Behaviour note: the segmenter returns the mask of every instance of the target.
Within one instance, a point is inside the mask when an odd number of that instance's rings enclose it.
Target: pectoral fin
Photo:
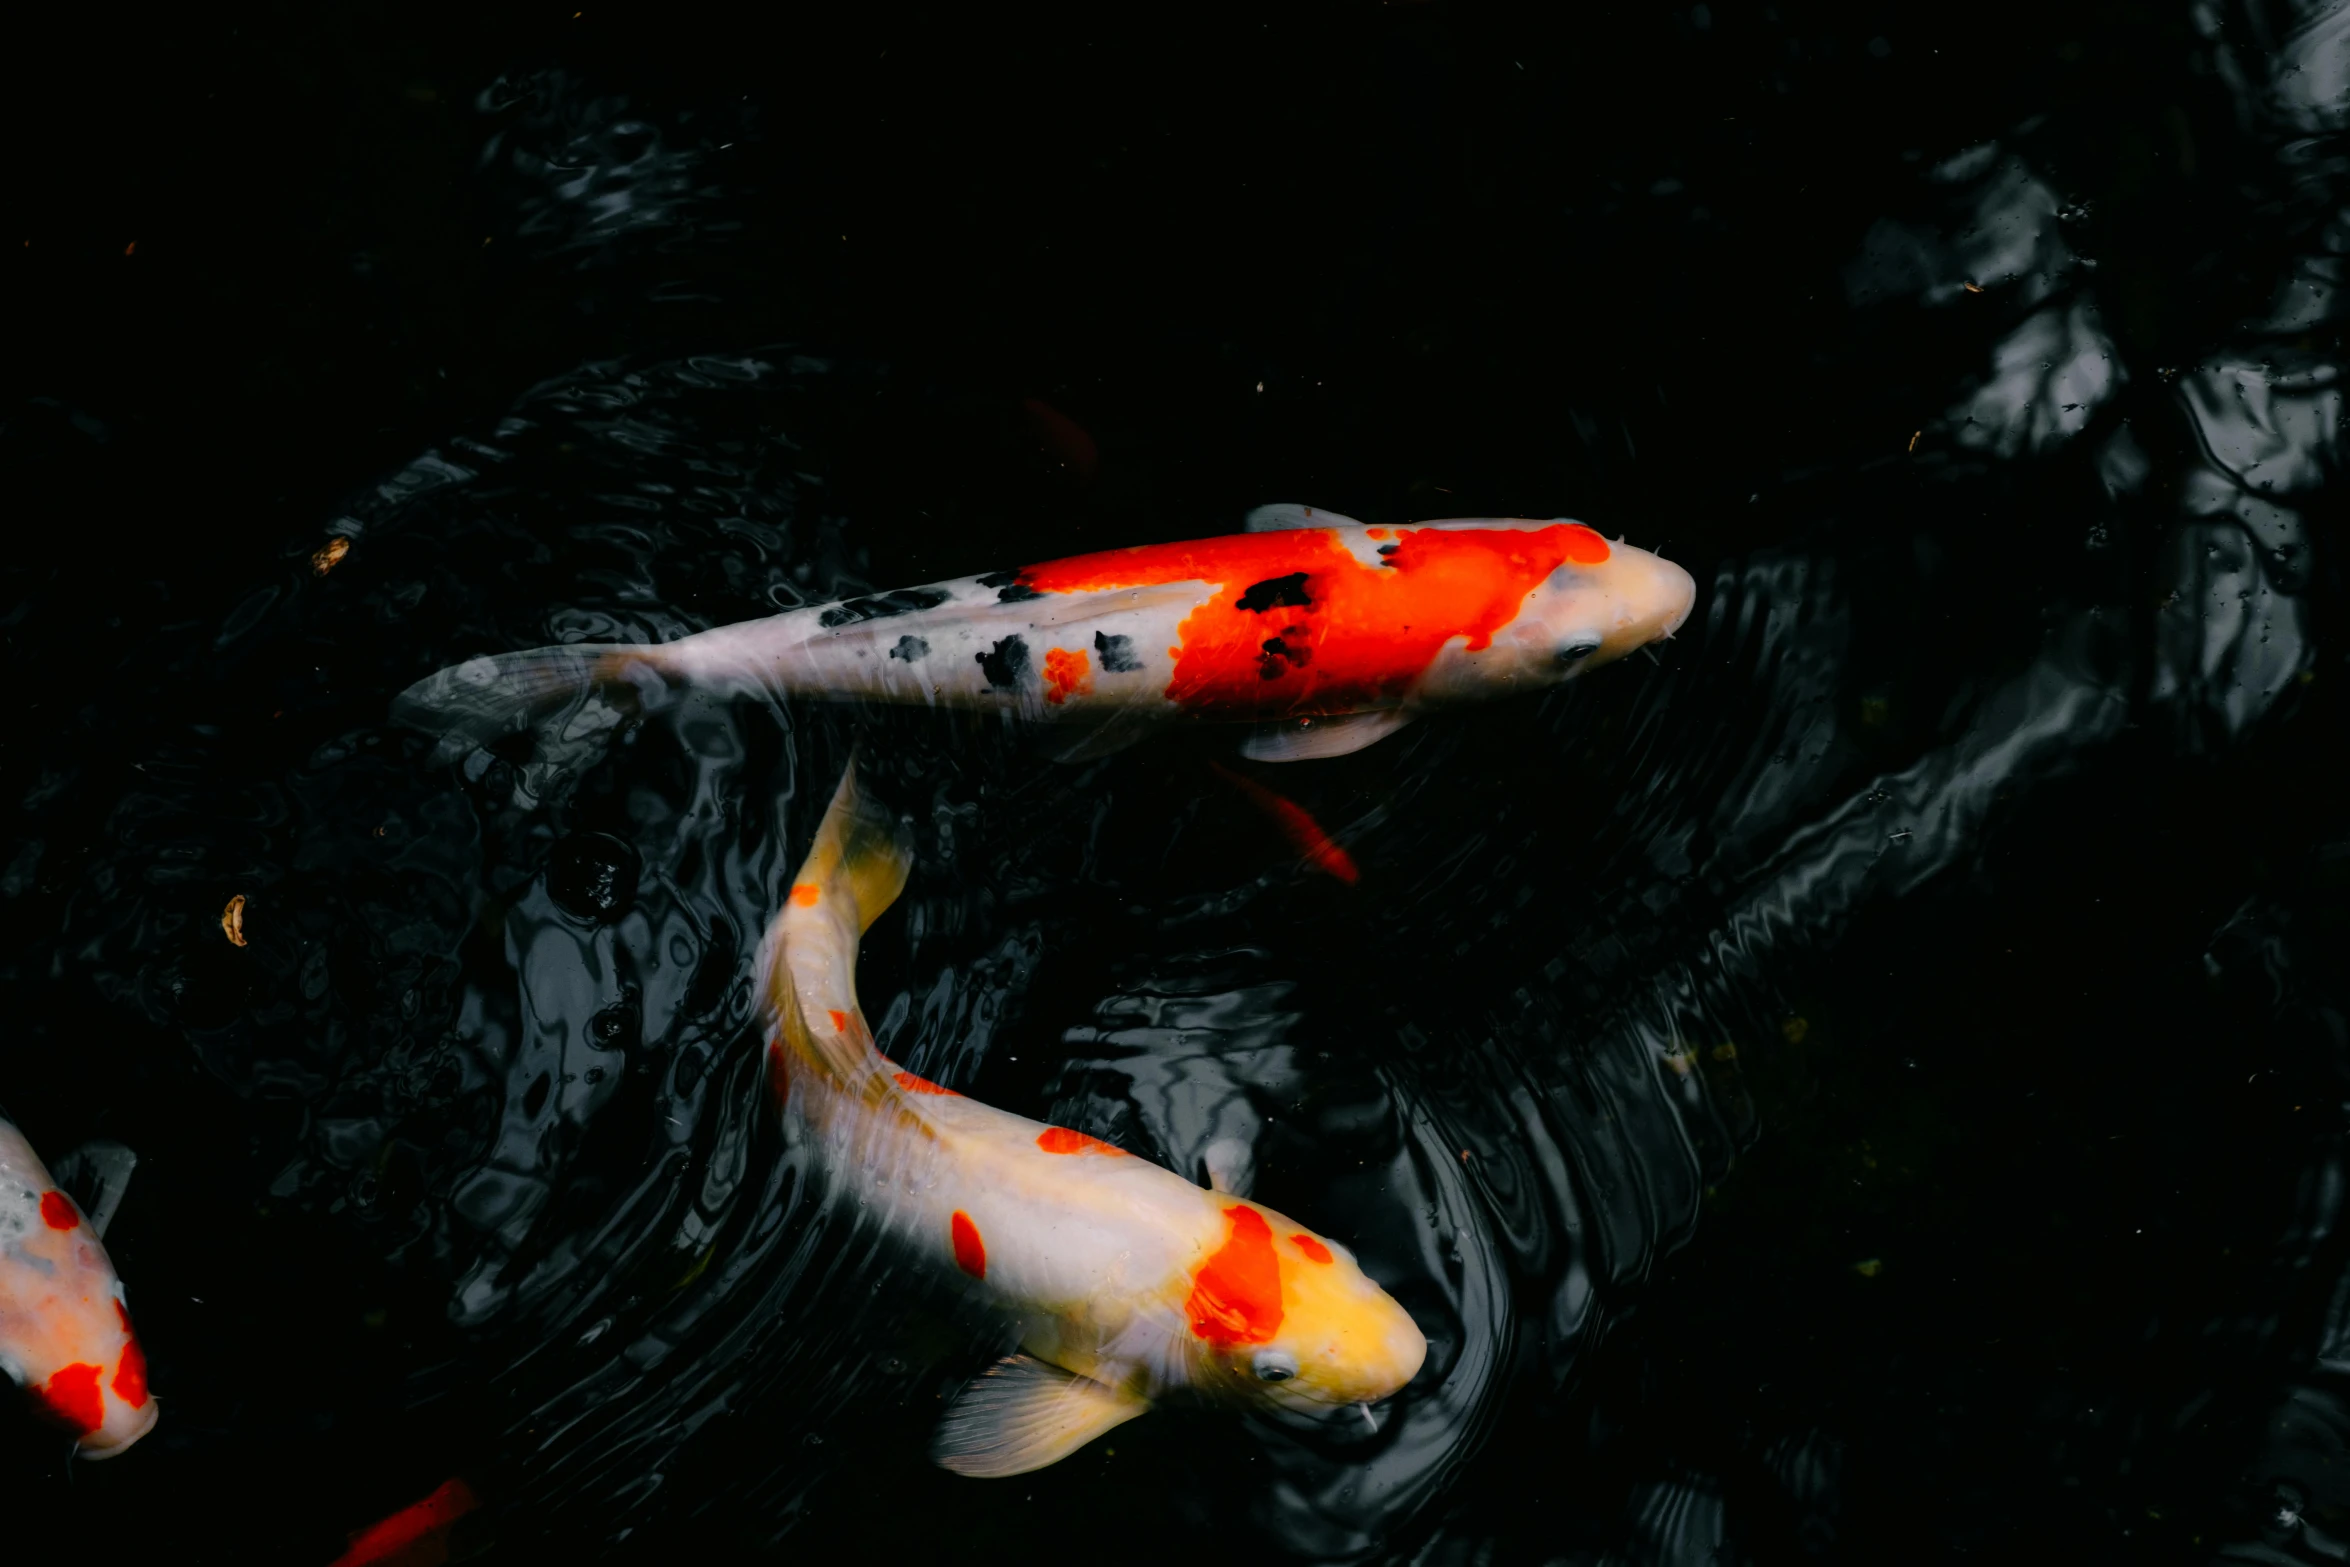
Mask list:
[[[1291,503],[1276,503],[1257,507],[1248,513],[1244,523],[1244,532],[1255,533],[1336,527],[1364,527],[1358,520],[1328,510]]]
[[[80,1146],[60,1158],[51,1174],[89,1219],[93,1232],[102,1240],[123,1197],[138,1162],[137,1154],[124,1144],[108,1140],[94,1140]]]
[[[940,1424],[932,1449],[933,1460],[953,1472],[976,1478],[999,1478],[1044,1468],[1071,1454],[1095,1438],[1151,1408],[1147,1400],[1027,1356],[1018,1354],[1004,1359],[965,1387]]]
[[[1346,715],[1298,719],[1257,729],[1241,744],[1240,754],[1249,759],[1269,763],[1329,758],[1350,754],[1377,743],[1411,722],[1415,714],[1393,709]]]

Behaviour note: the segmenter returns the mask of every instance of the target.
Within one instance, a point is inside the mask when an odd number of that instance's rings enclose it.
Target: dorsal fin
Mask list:
[[[135,1152],[123,1143],[103,1139],[86,1142],[63,1156],[52,1169],[52,1177],[89,1219],[93,1232],[103,1240],[139,1161]]]
[[[1244,524],[1244,532],[1256,533],[1337,527],[1361,527],[1365,525],[1355,519],[1329,510],[1293,503],[1275,503],[1256,507],[1247,514]]]

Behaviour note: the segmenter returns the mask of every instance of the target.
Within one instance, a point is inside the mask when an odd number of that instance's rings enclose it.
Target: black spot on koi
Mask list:
[[[910,663],[925,657],[929,651],[929,645],[925,639],[910,634],[902,636],[890,651],[888,657]]]
[[[1132,638],[1127,635],[1114,635],[1096,631],[1093,645],[1100,656],[1102,668],[1106,673],[1121,673],[1138,671],[1144,666],[1132,649]]]
[[[991,651],[974,655],[991,687],[1003,690],[1015,689],[1032,668],[1030,649],[1022,637],[1012,636],[997,641]]]
[[[1263,641],[1259,675],[1266,680],[1276,679],[1291,668],[1302,668],[1311,662],[1312,650],[1303,640],[1303,627],[1287,627],[1280,635]],[[1289,644],[1284,639],[1290,635],[1302,638],[1298,644]]]
[[[1311,607],[1313,601],[1305,591],[1307,573],[1301,571],[1258,582],[1250,586],[1236,602],[1239,609],[1262,613],[1277,607]]]
[[[946,602],[949,594],[938,589],[914,588],[848,600],[824,611],[819,618],[820,626],[828,628],[926,610]]]
[[[1006,571],[987,574],[976,579],[979,586],[999,588],[998,602],[1006,604],[1024,602],[1045,597],[1043,592],[1019,581],[1019,573]]]

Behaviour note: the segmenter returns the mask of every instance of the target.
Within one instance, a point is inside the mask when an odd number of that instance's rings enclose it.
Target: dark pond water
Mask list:
[[[559,7],[520,17],[248,9],[34,26],[10,52],[5,616],[14,716],[0,749],[0,1098],[47,1151],[111,1136],[143,1156],[113,1235],[166,1413],[121,1462],[73,1465],[29,1419],[0,1421],[0,1509],[25,1536],[152,1561],[325,1564],[357,1529],[459,1476],[483,1499],[450,1544],[464,1558],[1547,1562],[2328,1561],[2350,1555],[2350,1072],[2341,368],[2350,205],[2350,11],[2289,3],[1904,7],[1709,3],[1509,14],[1456,5],[1335,5],[1090,23],[907,13],[795,21]],[[1353,757],[1265,774],[1348,844],[1359,885],[1309,873],[1192,734],[1071,768],[991,723],[813,706],[691,704],[598,749],[442,763],[386,717],[392,694],[452,660],[555,640],[666,639],[785,607],[1104,547],[1225,532],[1270,500],[1368,518],[1567,513],[1686,564],[1702,594],[1674,643],[1551,695],[1430,722]],[[1194,1171],[1216,1141],[1248,1147],[1255,1195],[1351,1243],[1430,1335],[1430,1364],[1375,1437],[1165,1410],[1028,1479],[964,1482],[925,1459],[940,1400],[996,1352],[995,1327],[844,1221],[761,1090],[752,954],[852,743],[886,762],[923,835],[910,913],[869,940],[862,986],[886,1046],[914,1071]]]

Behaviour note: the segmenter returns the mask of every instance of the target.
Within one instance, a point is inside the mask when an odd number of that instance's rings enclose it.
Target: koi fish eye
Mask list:
[[[1285,1351],[1269,1349],[1257,1352],[1253,1364],[1254,1373],[1260,1381],[1277,1383],[1289,1380],[1297,1374],[1298,1366],[1295,1357]]]
[[[1566,665],[1576,662],[1598,651],[1602,643],[1595,638],[1572,641],[1559,648],[1556,656],[1559,664]]]

